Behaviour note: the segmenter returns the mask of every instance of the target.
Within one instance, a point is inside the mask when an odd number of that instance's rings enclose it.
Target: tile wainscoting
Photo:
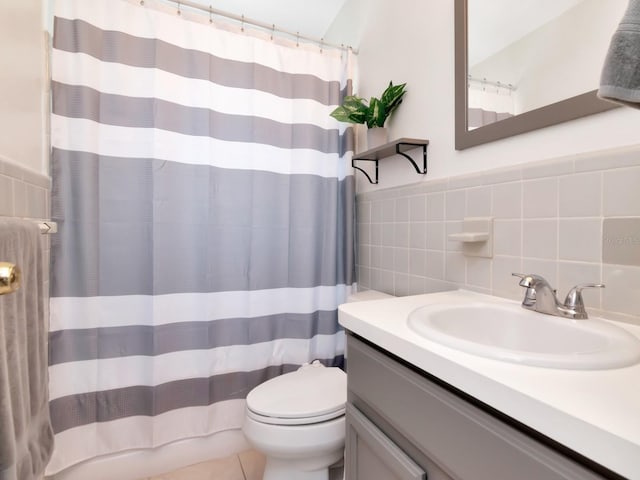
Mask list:
[[[0,157],[0,216],[10,217],[44,219],[49,218],[49,194],[51,181],[49,177],[23,168]]]
[[[640,146],[583,154],[462,176],[429,180],[416,184],[357,194],[357,254],[358,284],[363,289],[374,289],[399,296],[410,295],[459,288],[520,300],[524,294],[512,272],[537,273],[547,278],[562,300],[573,284],[605,282],[606,289],[584,291],[585,302],[590,313],[640,324],[640,232],[630,232],[621,239],[603,238],[604,219],[628,217],[630,225],[637,225],[640,217]],[[462,232],[462,222],[465,217],[494,217],[494,250],[492,258],[465,257],[460,243],[447,240],[448,234]],[[603,246],[616,249],[616,241],[627,245],[625,265],[603,263]]]

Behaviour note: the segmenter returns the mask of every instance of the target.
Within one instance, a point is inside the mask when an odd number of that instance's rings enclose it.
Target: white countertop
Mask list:
[[[339,307],[339,322],[343,327],[526,425],[611,470],[632,480],[640,480],[640,363],[629,367],[606,370],[571,370],[535,367],[504,362],[465,353],[428,340],[413,332],[407,325],[406,318],[415,309],[432,303],[488,301],[510,302],[504,299],[461,290],[446,292],[344,304]],[[617,322],[612,322],[636,336],[640,339],[640,327]]]

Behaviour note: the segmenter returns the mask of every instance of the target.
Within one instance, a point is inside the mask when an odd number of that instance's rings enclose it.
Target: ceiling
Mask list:
[[[469,64],[473,65],[499,51],[503,48],[585,0],[469,0],[469,28],[473,30],[473,37],[483,40],[469,45]],[[238,15],[267,24],[275,24],[277,28],[299,33],[304,36],[323,39],[347,0],[190,0],[206,7]]]
[[[210,6],[215,9],[238,15],[243,15],[247,18],[268,24],[275,24],[277,28],[299,33],[302,35],[319,39],[324,37],[346,0],[208,0],[191,0],[206,7]]]

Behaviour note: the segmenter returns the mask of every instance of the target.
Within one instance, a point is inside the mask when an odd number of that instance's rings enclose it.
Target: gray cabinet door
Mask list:
[[[349,402],[366,414],[368,420],[378,426],[404,450],[412,452],[412,458],[427,469],[431,478],[435,478],[427,461],[432,462],[449,477],[461,480],[529,479],[534,480],[601,480],[605,478],[557,451],[516,429],[403,365],[376,349],[348,335],[348,380]]]
[[[345,466],[346,480],[421,480],[426,479],[425,471],[421,468],[410,458],[355,407],[347,405],[346,418],[347,429],[346,436],[347,460]]]

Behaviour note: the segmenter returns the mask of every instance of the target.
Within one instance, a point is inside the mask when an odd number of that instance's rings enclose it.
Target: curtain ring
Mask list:
[[[242,14],[241,17],[241,32],[244,32],[244,22],[245,22],[244,18],[244,14]]]
[[[272,24],[271,34],[270,38],[273,42],[275,29],[275,24]]]
[[[180,16],[181,14],[181,3],[179,2],[177,2],[178,7],[177,8],[177,15]]]
[[[210,4],[209,9],[209,23],[211,24],[213,23],[212,14],[212,7]]]
[[[320,52],[322,55],[323,51],[323,44],[324,40],[325,39],[321,38],[320,43]]]

